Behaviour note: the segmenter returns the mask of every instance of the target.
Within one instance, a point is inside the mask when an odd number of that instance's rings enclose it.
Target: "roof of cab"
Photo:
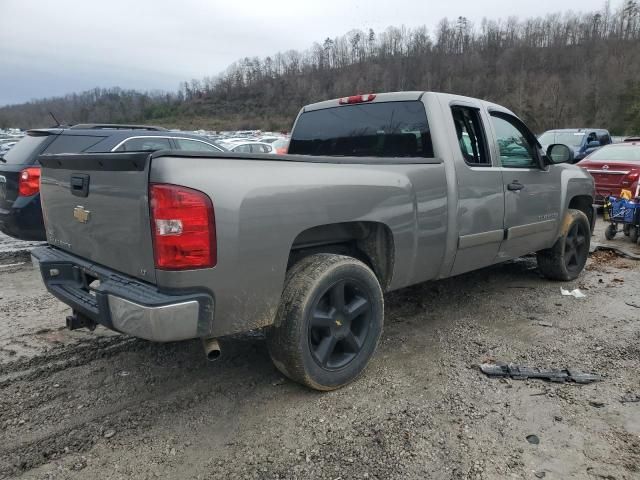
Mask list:
[[[446,99],[450,102],[460,101],[463,102],[481,102],[487,109],[492,110],[500,111],[514,115],[514,113],[502,106],[480,99],[458,95],[438,92],[422,91],[406,91],[402,92],[373,93],[368,95],[375,95],[374,99],[365,103],[375,103],[405,101],[419,101],[425,96],[435,96]],[[347,97],[341,97],[304,106],[301,112],[307,112],[317,110],[350,105],[348,104],[341,104],[340,101]]]

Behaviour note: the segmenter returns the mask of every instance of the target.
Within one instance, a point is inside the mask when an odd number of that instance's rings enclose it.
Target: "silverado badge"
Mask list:
[[[81,223],[86,223],[89,221],[90,215],[90,211],[86,210],[83,206],[78,206],[74,208],[73,216]]]

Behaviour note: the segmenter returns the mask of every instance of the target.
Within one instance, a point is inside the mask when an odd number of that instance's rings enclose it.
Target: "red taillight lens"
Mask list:
[[[622,187],[629,187],[638,180],[640,176],[640,172],[631,172],[624,177],[621,183]]]
[[[339,104],[351,104],[362,103],[372,101],[376,98],[376,94],[366,94],[362,95],[357,95],[346,97],[339,99]]]
[[[39,167],[30,167],[21,171],[20,174],[18,184],[18,192],[20,196],[31,196],[37,194],[40,190],[40,181],[41,171]]]
[[[214,267],[217,261],[217,254],[214,211],[212,202],[207,195],[199,191],[180,186],[165,184],[150,184],[150,207],[155,260],[156,267],[160,269],[177,270]]]

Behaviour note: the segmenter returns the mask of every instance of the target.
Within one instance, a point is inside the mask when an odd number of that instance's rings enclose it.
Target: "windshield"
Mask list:
[[[3,160],[8,164],[21,164],[30,163],[33,153],[36,149],[39,150],[41,145],[48,137],[48,135],[30,135],[28,134],[18,142],[4,155]]]
[[[551,131],[545,133],[539,137],[540,144],[545,145],[558,144],[562,144],[574,147],[579,147],[582,143],[585,133],[583,132],[555,132]]]
[[[615,161],[630,161],[634,162],[636,161],[640,162],[640,146],[619,145],[621,146],[610,146],[604,147],[594,152],[588,156],[588,160]]]
[[[301,115],[294,128],[288,150],[289,154],[339,156],[400,157],[433,157],[433,150],[430,132],[423,103],[419,101],[401,101],[348,105],[306,112]]]

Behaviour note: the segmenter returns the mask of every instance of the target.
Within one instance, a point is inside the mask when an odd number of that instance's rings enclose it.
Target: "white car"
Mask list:
[[[279,140],[284,138],[281,136],[264,136],[257,139],[258,142],[267,143],[271,144]]]
[[[247,141],[240,143],[241,142],[226,143],[222,145],[232,152],[237,153],[266,153],[275,154],[276,152],[273,146],[267,143],[254,141]]]

